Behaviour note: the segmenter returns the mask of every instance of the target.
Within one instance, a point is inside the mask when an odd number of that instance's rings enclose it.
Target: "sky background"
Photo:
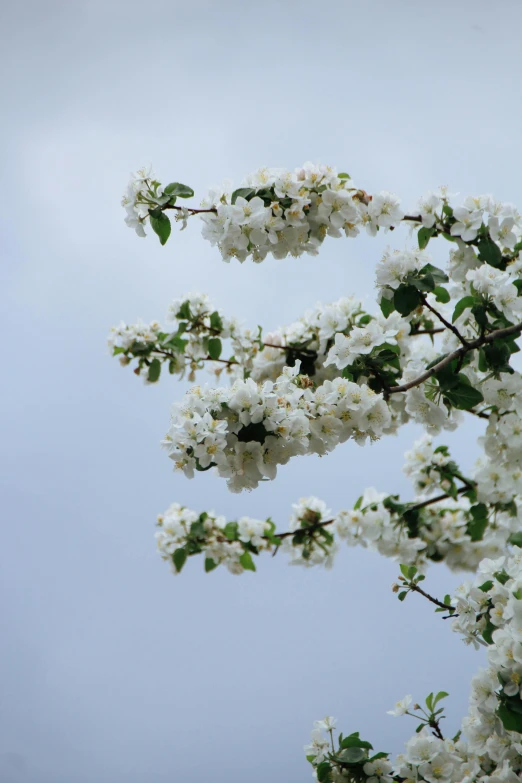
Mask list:
[[[162,182],[182,181],[203,196],[207,187],[229,177],[236,183],[260,165],[295,167],[308,160],[335,165],[367,190],[392,189],[410,206],[427,189],[443,184],[461,195],[487,193],[521,204],[521,5],[518,1],[361,2],[121,2],[28,0],[22,4],[3,2],[0,12],[2,187],[3,398],[0,479],[2,493],[1,596],[0,780],[7,783],[159,783],[207,781],[300,783],[311,776],[302,752],[314,720],[332,713],[345,734],[358,730],[380,750],[399,752],[416,724],[385,714],[407,692],[419,701],[432,689],[448,690],[446,732],[454,734],[466,709],[470,677],[484,659],[463,644],[419,597],[400,604],[390,590],[399,566],[365,550],[343,549],[332,572],[289,568],[283,557],[261,559],[257,573],[234,577],[221,569],[207,576],[197,558],[175,579],[154,550],[155,517],[173,501],[229,515],[272,516],[284,530],[292,502],[309,493],[324,498],[333,510],[350,507],[366,486],[410,496],[401,456],[420,433],[413,425],[369,448],[346,443],[326,458],[299,457],[251,494],[230,495],[223,480],[206,473],[191,481],[175,474],[158,444],[168,425],[170,405],[187,387],[166,377],[158,387],[149,387],[107,355],[106,334],[114,322],[164,318],[170,300],[188,291],[204,291],[228,314],[267,329],[292,321],[315,303],[356,292],[372,307],[374,266],[385,246],[405,247],[408,232],[325,242],[319,257],[227,265],[202,237],[196,220],[162,248],[154,236],[141,240],[125,226],[120,200],[131,170],[151,161]],[[482,423],[468,420],[459,432],[443,438],[466,472],[472,467]],[[428,574],[427,588],[440,596],[465,579],[437,564]],[[434,246],[435,259],[442,262],[448,247]]]

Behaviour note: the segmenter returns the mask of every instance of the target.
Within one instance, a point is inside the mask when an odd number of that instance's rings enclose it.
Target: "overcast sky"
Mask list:
[[[156,515],[175,500],[198,510],[212,508],[227,515],[271,516],[284,528],[292,502],[312,492],[335,509],[350,507],[366,485],[409,496],[401,455],[420,433],[414,426],[369,448],[346,443],[326,458],[299,458],[251,494],[231,495],[222,480],[206,473],[191,481],[175,474],[158,444],[168,425],[169,406],[186,388],[169,379],[151,388],[107,356],[106,333],[119,320],[163,318],[170,299],[188,291],[204,290],[224,312],[268,329],[294,320],[309,306],[355,292],[372,302],[374,265],[385,245],[405,246],[408,233],[325,242],[320,257],[226,265],[201,236],[196,221],[162,248],[153,236],[143,240],[125,227],[120,201],[130,171],[151,161],[161,179],[189,183],[198,195],[228,177],[237,182],[260,165],[294,167],[308,160],[336,165],[367,190],[390,188],[410,204],[427,189],[444,184],[463,195],[491,192],[501,199],[521,203],[521,3],[507,0],[331,2],[137,2],[29,0],[1,5],[3,188],[1,192],[4,354],[1,456],[2,504],[1,599],[0,779],[6,783],[156,783],[206,781],[299,783],[311,776],[302,751],[314,720],[332,713],[345,733],[358,730],[380,750],[399,752],[415,726],[384,714],[407,692],[420,701],[431,689],[449,690],[447,732],[455,732],[466,709],[470,676],[481,662],[419,598],[400,604],[390,590],[398,566],[373,553],[344,549],[331,572],[289,568],[283,557],[261,559],[258,573],[232,577],[223,568],[207,576],[196,559],[176,579],[156,554],[153,536]],[[481,422],[467,422],[461,432],[445,437],[466,472],[473,465]],[[434,594],[449,592],[465,578],[439,565],[431,569],[426,583]],[[441,262],[445,247],[434,247]]]

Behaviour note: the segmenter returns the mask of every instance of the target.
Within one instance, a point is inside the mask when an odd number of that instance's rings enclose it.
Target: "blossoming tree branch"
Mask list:
[[[274,509],[274,518],[229,520],[208,510],[191,510],[174,502],[158,519],[157,544],[162,558],[179,574],[189,557],[201,558],[207,573],[221,566],[236,574],[254,570],[262,553],[284,553],[295,565],[330,567],[341,544],[370,547],[400,563],[400,574],[393,588],[402,602],[410,595],[432,606],[469,645],[487,647],[488,667],[472,678],[469,711],[457,733],[443,731],[445,691],[431,692],[421,704],[406,695],[390,713],[415,717],[417,730],[395,761],[355,733],[339,734],[332,716],[315,722],[306,756],[318,781],[465,783],[516,783],[522,775],[522,377],[514,365],[522,328],[522,218],[514,206],[487,195],[456,200],[444,189],[428,192],[407,212],[389,191],[370,194],[354,185],[348,174],[308,163],[295,171],[264,168],[248,176],[240,187],[213,188],[197,207],[190,203],[195,191],[179,182],[162,185],[149,168],[134,174],[123,199],[127,223],[142,238],[149,227],[165,245],[175,220],[183,229],[197,218],[202,224],[202,233],[227,262],[317,254],[325,238],[354,238],[363,230],[372,236],[407,225],[415,240],[410,250],[388,251],[376,265],[377,307],[369,313],[353,295],[309,309],[298,321],[270,331],[248,328],[210,302],[207,294],[189,293],[170,303],[165,322],[121,324],[110,331],[111,353],[151,385],[167,373],[194,382],[205,371],[220,385],[194,385],[181,402],[174,403],[163,445],[176,470],[188,477],[213,468],[233,492],[255,489],[261,481],[274,480],[279,466],[308,454],[325,455],[349,439],[361,445],[394,433],[410,420],[422,425],[426,434],[405,454],[405,470],[412,482],[411,497],[403,498],[367,487],[352,508],[331,511],[324,500],[308,496],[295,503],[287,524]],[[458,427],[466,415],[482,418],[481,456],[473,469],[457,465],[444,444],[434,444],[433,437]],[[423,584],[429,564],[443,561],[452,569],[476,573],[451,596],[433,596]],[[448,242],[449,260],[444,270],[434,265],[426,248],[435,241]]]

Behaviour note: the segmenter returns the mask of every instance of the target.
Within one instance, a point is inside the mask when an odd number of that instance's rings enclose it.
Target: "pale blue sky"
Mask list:
[[[262,559],[258,573],[236,578],[221,570],[206,576],[197,560],[176,580],[155,553],[154,517],[174,500],[198,509],[211,508],[228,515],[271,515],[284,527],[292,501],[313,492],[335,509],[350,506],[366,486],[410,494],[401,469],[403,452],[419,433],[413,426],[370,448],[347,443],[328,457],[296,460],[252,494],[230,495],[223,481],[206,473],[191,482],[174,474],[158,443],[167,428],[170,403],[181,396],[184,386],[169,380],[151,389],[107,356],[105,340],[109,327],[120,320],[163,318],[170,299],[187,291],[204,290],[228,313],[268,328],[293,320],[314,303],[354,292],[372,300],[374,263],[388,242],[403,247],[408,234],[325,242],[320,257],[226,266],[193,224],[162,249],[154,237],[142,241],[124,226],[120,198],[131,170],[151,161],[162,178],[189,183],[198,195],[227,176],[237,181],[261,164],[293,167],[311,159],[340,167],[367,190],[394,189],[409,205],[427,189],[444,183],[461,194],[491,192],[501,199],[522,203],[520,2],[438,2],[220,2],[27,2],[0,9],[4,178],[0,199],[3,220],[4,364],[1,457],[3,515],[1,556],[2,654],[0,777],[6,783],[195,783],[203,780],[300,783],[311,776],[302,751],[314,719],[333,713],[345,732],[359,730],[380,749],[398,752],[415,726],[384,714],[406,692],[421,700],[433,688],[449,690],[447,728],[455,731],[466,708],[469,680],[480,661],[419,598],[400,604],[390,590],[398,566],[368,551],[343,549],[332,572],[288,568],[283,557]],[[465,470],[474,463],[481,422],[467,422],[463,431],[445,438]],[[444,594],[465,578],[436,565],[427,578],[433,593]],[[434,248],[442,262],[445,248]]]

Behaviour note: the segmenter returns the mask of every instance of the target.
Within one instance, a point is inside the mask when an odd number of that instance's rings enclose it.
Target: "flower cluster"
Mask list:
[[[474,582],[462,585],[456,592],[454,599],[447,601],[448,611],[453,614],[452,629],[462,635],[465,643],[487,644],[489,668],[479,671],[472,679],[468,715],[463,719],[461,730],[451,739],[444,737],[441,730],[443,711],[439,702],[449,694],[442,692],[428,695],[425,708],[413,703],[410,695],[399,701],[389,713],[394,716],[409,715],[420,721],[415,734],[406,744],[406,749],[392,764],[387,753],[370,754],[373,750],[371,744],[360,739],[358,732],[345,738],[340,734],[337,749],[332,735],[337,721],[332,717],[314,723],[311,743],[305,746],[305,753],[319,781],[342,781],[348,778],[363,780],[369,777],[369,783],[389,783],[393,780],[424,781],[431,783],[517,783],[522,770],[522,549],[515,545],[511,553],[494,560],[486,559],[481,562]]]
[[[125,197],[126,221],[142,237],[147,221],[164,245],[172,231],[168,211],[185,227],[189,217],[200,216],[204,237],[219,248],[224,261],[316,254],[326,237],[356,236],[363,227],[370,235],[407,223],[419,247],[386,252],[375,270],[380,313],[370,315],[354,297],[315,307],[294,323],[266,334],[244,328],[213,307],[205,295],[191,294],[173,301],[165,329],[157,323],[116,326],[108,340],[112,353],[152,384],[168,362],[169,373],[193,380],[204,365],[218,377],[224,372],[232,382],[228,388],[193,387],[172,412],[171,425],[163,443],[176,468],[189,476],[214,468],[235,493],[275,477],[278,467],[296,455],[325,454],[349,438],[361,444],[392,433],[409,420],[421,424],[426,434],[407,454],[405,471],[414,483],[415,499],[405,504],[398,496],[367,489],[351,509],[332,513],[322,500],[307,496],[294,505],[287,531],[278,532],[272,519],[229,521],[213,512],[197,513],[174,503],[158,520],[157,547],[178,574],[189,556],[202,554],[207,572],[223,564],[233,574],[255,569],[255,557],[265,552],[285,551],[293,564],[330,567],[341,542],[370,547],[401,562],[401,585],[394,585],[401,602],[411,591],[423,595],[449,616],[466,643],[487,646],[489,668],[473,677],[469,714],[454,739],[445,739],[440,728],[442,692],[428,696],[425,708],[414,704],[408,695],[391,713],[415,715],[421,723],[395,764],[355,733],[334,742],[334,718],[317,721],[306,754],[320,783],[341,781],[455,783],[515,783],[522,775],[522,534],[519,523],[522,500],[522,375],[512,366],[522,328],[522,218],[514,206],[488,196],[468,197],[459,205],[445,189],[427,192],[408,215],[391,192],[369,194],[355,187],[347,174],[309,163],[294,171],[264,168],[248,176],[238,190],[226,185],[211,190],[199,209],[179,206],[178,200],[193,197],[193,189],[176,182],[163,187],[149,168],[134,174]],[[444,445],[435,447],[430,436],[457,427],[465,412],[488,422],[480,442],[484,452],[470,477],[464,476]],[[478,570],[477,578],[440,602],[420,588],[428,563],[443,561],[452,569]],[[439,236],[451,243],[447,269],[438,268],[425,248]]]
[[[522,494],[522,418],[514,411],[510,410],[501,415],[497,412],[491,414],[485,434],[481,440],[484,450],[484,456],[479,460],[475,476],[479,486],[479,498],[486,502],[492,502],[504,507],[517,517],[517,506],[513,507],[514,497]],[[490,396],[501,397],[501,405],[510,407],[517,405],[516,394],[509,400],[507,391],[520,384],[520,376],[510,376],[515,383],[507,386],[503,382],[500,389],[489,390]]]
[[[210,571],[223,563],[232,574],[240,574],[246,569],[255,570],[250,551],[256,554],[271,547],[271,533],[275,527],[268,521],[264,522],[247,517],[243,517],[236,522],[228,523],[224,517],[215,515],[214,512],[198,514],[174,502],[163,515],[158,516],[158,531],[156,535],[158,549],[164,559],[170,562],[174,573],[180,572],[188,556],[205,552],[205,571]]]
[[[149,216],[152,227],[164,245],[170,234],[171,226],[165,210],[176,210],[176,220],[183,220],[183,229],[189,216],[198,214],[204,223],[202,236],[218,247],[225,262],[235,257],[242,263],[249,255],[256,262],[263,261],[270,252],[276,259],[305,253],[316,254],[325,237],[357,236],[362,226],[372,236],[381,228],[389,229],[399,224],[405,214],[396,195],[383,190],[372,197],[354,186],[348,174],[320,164],[305,163],[303,167],[291,171],[280,168],[262,168],[246,177],[242,186],[234,191],[228,181],[221,187],[212,188],[201,204],[201,209],[182,208],[176,205],[176,198],[193,196],[192,188],[174,182],[163,188],[150,168],[144,167],[132,176],[122,202],[127,212],[126,224],[145,237],[144,225]]]
[[[189,187],[176,182],[163,187],[152,170],[151,166],[144,166],[132,175],[122,199],[122,205],[127,213],[125,220],[127,225],[135,230],[138,236],[142,237],[146,236],[144,227],[148,218],[153,229],[158,235],[162,245],[167,241],[171,231],[170,221],[164,213],[164,209],[176,209],[176,220],[182,221],[182,229],[186,227],[188,217],[193,211],[183,207],[175,207],[177,198],[189,198],[194,196],[194,191]]]
[[[233,523],[212,512],[198,513],[174,504],[159,518],[159,529],[156,536],[160,555],[178,570],[173,554],[183,548],[186,555],[204,553],[207,571],[210,560],[215,566],[223,563],[234,573],[243,573],[240,558],[248,551],[249,557],[244,559],[251,571],[256,569],[250,556],[277,549],[286,553],[291,563],[308,567],[317,565],[331,567],[340,544],[369,548],[395,560],[425,570],[429,563],[444,560],[451,570],[474,570],[484,557],[499,557],[520,525],[518,519],[494,505],[472,502],[476,497],[475,483],[463,477],[458,467],[450,458],[446,447],[433,447],[430,440],[422,438],[407,455],[405,470],[414,480],[416,489],[421,494],[409,503],[401,503],[398,497],[379,492],[373,488],[366,489],[352,509],[333,513],[322,500],[314,497],[301,498],[294,506],[287,529],[283,532],[276,532],[272,520],[252,520],[248,517]],[[255,540],[241,537],[242,526],[248,523],[256,534]],[[437,496],[433,473],[439,474],[438,486],[444,485],[446,492]],[[196,548],[193,538],[195,530],[199,531]]]
[[[404,213],[396,196],[383,190],[368,201],[365,193],[355,188],[347,174],[339,174],[331,167],[306,163],[303,167],[292,171],[274,168],[262,168],[247,177],[242,187],[233,192],[225,187],[213,189],[201,204],[216,211],[202,216],[204,222],[203,237],[218,246],[225,262],[235,257],[242,263],[249,255],[256,262],[262,262],[270,252],[276,258],[283,258],[288,255],[299,256],[304,253],[316,254],[325,237],[357,236],[362,226],[373,236],[380,227],[388,228],[395,226],[403,219]]]
[[[118,355],[122,364],[126,365],[137,359],[135,373],[144,377],[147,382],[158,382],[163,365],[167,365],[170,374],[183,378],[188,371],[188,380],[193,382],[196,378],[196,372],[206,364],[218,377],[224,369],[233,377],[247,377],[252,371],[256,354],[260,351],[260,331],[253,333],[211,306],[208,295],[196,293],[190,293],[175,300],[169,305],[165,327],[155,322],[148,327],[140,322],[131,326],[123,323],[111,329],[108,340],[109,349],[114,356]],[[224,340],[229,340],[230,357],[226,359],[222,357]]]
[[[188,379],[193,382],[196,378],[196,372],[205,364],[218,378],[224,370],[231,380],[251,378],[258,382],[278,379],[286,365],[293,366],[297,360],[301,361],[301,371],[313,378],[316,384],[327,378],[331,380],[341,374],[333,367],[325,368],[325,359],[337,333],[349,334],[353,327],[360,327],[372,318],[363,310],[361,302],[352,297],[345,297],[326,305],[319,303],[295,322],[262,335],[261,326],[254,331],[242,325],[235,318],[230,318],[212,305],[207,294],[189,293],[175,299],[169,306],[165,326],[155,322],[147,326],[140,322],[133,325],[121,324],[111,329],[108,340],[109,349],[125,365],[137,358],[136,374],[149,376],[151,363],[156,359],[160,369],[155,380],[159,380],[162,365],[167,363],[170,373],[182,377],[189,371]],[[399,341],[409,324],[399,325],[397,334]],[[225,355],[227,339],[230,344]]]
[[[352,438],[360,444],[377,439],[385,432],[391,421],[389,409],[382,396],[368,388],[340,378],[325,382],[316,390],[308,387],[307,376],[299,376],[299,360],[293,368],[286,367],[276,382],[267,381],[257,385],[252,379],[238,380],[229,388],[208,389],[193,387],[185,396],[184,401],[173,405],[170,427],[163,443],[177,470],[192,478],[195,470],[205,470],[215,466],[219,475],[228,479],[228,487],[235,492],[256,487],[261,480],[275,478],[278,465],[286,464],[291,457],[300,454],[326,454],[338,444]]]
[[[456,479],[460,478],[465,484],[469,484],[459,473],[458,466],[451,460],[448,449],[444,444],[434,448],[432,439],[429,435],[425,435],[415,442],[413,448],[405,453],[406,463],[403,470],[413,481],[415,490],[419,496],[428,497],[438,491],[443,491],[456,499],[458,490]]]
[[[138,321],[136,324],[128,325],[123,322],[111,329],[108,339],[108,345],[111,352],[114,356],[119,356],[120,363],[124,366],[130,363],[132,360],[131,356],[139,355],[140,351],[147,353],[153,351],[158,342],[161,331],[161,325],[155,321],[148,324]]]

